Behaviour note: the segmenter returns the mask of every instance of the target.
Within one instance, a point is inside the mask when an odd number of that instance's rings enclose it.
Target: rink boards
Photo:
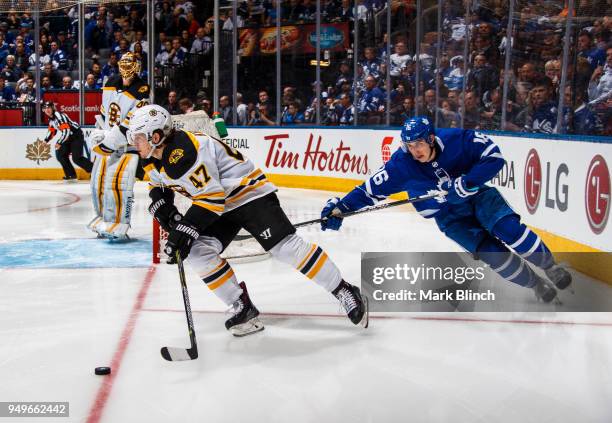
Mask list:
[[[491,134],[491,138],[499,145],[506,160],[506,165],[491,183],[498,188],[527,223],[536,229],[555,251],[612,251],[612,238],[608,220],[610,209],[610,166],[612,162],[612,144],[593,140],[549,139],[535,136],[525,137]],[[279,186],[321,189],[343,192],[349,190],[375,172],[399,146],[399,131],[378,129],[302,128],[294,129],[274,128],[230,128],[230,137],[224,140],[229,145],[240,150],[258,165]],[[47,131],[42,128],[13,128],[0,130],[0,179],[53,179],[62,177],[61,169],[54,157],[54,148],[42,141]],[[594,276],[611,281],[612,265],[608,263],[571,263]]]

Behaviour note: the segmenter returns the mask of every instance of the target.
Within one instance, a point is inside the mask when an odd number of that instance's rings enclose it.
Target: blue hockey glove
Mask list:
[[[479,187],[467,188],[462,176],[448,181],[446,181],[441,185],[440,189],[447,191],[446,199],[448,203],[453,204],[459,204],[464,202],[470,199],[473,195],[477,194]]]
[[[351,209],[343,202],[337,196],[328,200],[326,204],[321,213],[321,219],[328,218],[321,221],[321,228],[324,232],[326,229],[335,230],[339,230],[342,224],[343,218],[335,217],[334,214],[343,213],[351,211]]]
[[[200,236],[199,232],[196,227],[185,221],[178,221],[169,233],[165,248],[165,252],[169,257],[167,261],[168,264],[176,264],[176,253],[179,252],[182,259],[184,259],[188,256],[194,241]]]

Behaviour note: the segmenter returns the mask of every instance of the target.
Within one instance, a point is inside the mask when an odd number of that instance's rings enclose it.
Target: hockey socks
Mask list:
[[[305,242],[302,238],[295,234],[291,234],[283,239],[269,251],[273,256],[280,261],[290,265],[315,282],[329,292],[331,292],[338,287],[342,279],[339,270],[335,264],[319,246]]]
[[[504,217],[497,222],[493,228],[493,235],[501,240],[522,257],[533,264],[543,269],[547,269],[554,265],[554,259],[551,252],[538,235],[533,232],[525,225],[521,223],[518,216],[514,215],[510,215]]]

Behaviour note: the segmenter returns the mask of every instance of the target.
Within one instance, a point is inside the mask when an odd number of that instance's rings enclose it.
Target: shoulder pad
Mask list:
[[[196,161],[198,156],[198,152],[196,147],[186,132],[182,131],[177,131],[170,135],[170,141],[166,144],[161,161],[167,175],[172,179],[178,179],[187,173],[188,170],[192,168]]]
[[[135,80],[130,86],[127,91],[138,100],[147,99],[150,95],[150,90],[149,85],[145,82],[141,80]]]
[[[122,84],[122,80],[120,76],[116,75],[107,80],[106,85],[105,83],[104,87],[112,87],[117,88],[121,86]]]

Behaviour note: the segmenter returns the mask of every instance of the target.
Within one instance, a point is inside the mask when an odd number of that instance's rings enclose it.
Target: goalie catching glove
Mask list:
[[[321,228],[324,232],[326,229],[335,230],[339,230],[342,224],[343,218],[336,215],[352,211],[350,207],[345,203],[337,197],[335,197],[328,200],[326,204],[321,213],[321,218],[325,220],[321,220]]]
[[[176,254],[178,252],[183,260],[188,256],[194,241],[201,235],[196,227],[185,221],[179,221],[174,226],[169,233],[165,248],[165,252],[170,257],[167,261],[168,264],[176,264]]]

